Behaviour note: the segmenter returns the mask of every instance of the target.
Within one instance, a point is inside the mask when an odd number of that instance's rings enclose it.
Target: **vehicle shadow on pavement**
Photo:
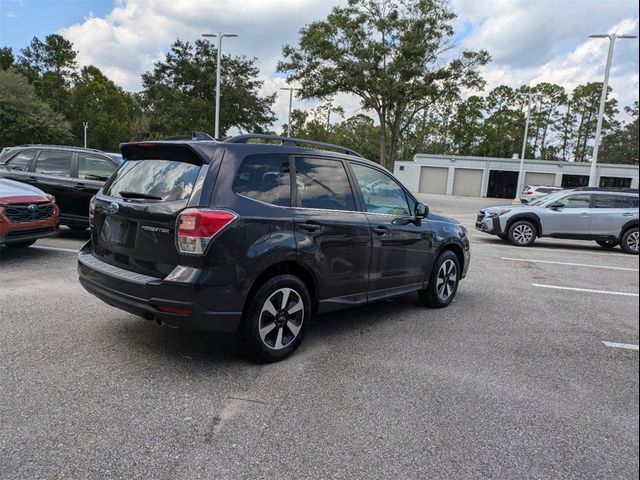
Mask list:
[[[9,265],[12,263],[17,263],[26,260],[36,260],[48,257],[52,252],[43,249],[29,248],[22,248],[16,249],[4,246],[0,246],[0,261]]]
[[[88,229],[82,230],[73,230],[62,226],[59,230],[57,237],[60,238],[66,239],[85,240],[89,240],[92,232]]]
[[[170,328],[158,325],[154,322],[131,316],[107,323],[105,335],[113,337],[114,342],[122,345],[125,349],[148,354],[152,361],[166,362],[168,356],[175,362],[188,361],[203,367],[219,364],[256,365],[243,355],[242,346],[235,334]],[[332,338],[339,339],[349,335],[358,335],[379,325],[405,321],[408,315],[423,311],[432,311],[422,306],[416,295],[406,295],[393,300],[382,301],[341,311],[322,314],[314,316],[300,349],[307,352],[320,342],[331,342]]]
[[[488,245],[511,247],[514,249],[518,249],[524,252],[537,249],[550,250],[594,252],[598,253],[626,255],[619,247],[611,249],[606,249],[599,246],[594,242],[575,243],[578,241],[565,241],[568,243],[561,243],[557,241],[547,241],[544,239],[538,239],[532,246],[524,247],[515,246],[508,242],[492,236],[480,237],[475,236],[472,245],[475,243],[490,244]],[[628,255],[632,258],[634,256]]]

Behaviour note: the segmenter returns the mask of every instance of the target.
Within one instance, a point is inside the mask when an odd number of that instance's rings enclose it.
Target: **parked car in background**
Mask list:
[[[113,306],[169,326],[233,332],[238,331],[249,356],[264,362],[285,358],[300,344],[313,313],[330,311],[415,292],[428,307],[445,307],[451,303],[470,263],[469,244],[466,228],[454,220],[431,213],[386,170],[349,149],[321,143],[266,135],[244,135],[224,142],[166,141],[122,144],[125,163],[96,196],[92,204],[91,240],[81,249],[78,259],[79,280],[86,290]],[[255,138],[280,144],[246,143]]]
[[[34,187],[10,180],[0,178],[0,245],[15,248],[24,248],[30,246],[39,238],[50,236],[56,234],[58,221],[58,208],[55,203],[54,197]]]
[[[638,254],[639,238],[639,201],[638,190],[597,188],[580,188],[572,190],[565,190],[547,195],[527,205],[518,205],[496,206],[480,210],[476,222],[476,229],[508,240],[513,244],[519,246],[528,246],[534,243],[537,237],[551,237],[569,239],[594,240],[604,248],[613,248],[619,245],[627,253]]]
[[[32,185],[55,197],[60,210],[60,223],[78,231],[89,227],[89,201],[122,163],[122,157],[118,154],[106,153],[98,150],[75,147],[44,145],[23,145],[12,148],[0,156],[0,177],[7,178]]]
[[[551,193],[554,193],[562,190],[562,188],[554,186],[549,186],[527,185],[522,191],[520,196],[520,200],[524,203],[529,203],[533,201],[537,200]]]

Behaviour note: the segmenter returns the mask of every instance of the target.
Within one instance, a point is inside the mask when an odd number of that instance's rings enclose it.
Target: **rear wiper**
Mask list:
[[[160,197],[139,192],[124,191],[120,191],[119,194],[122,198],[143,199],[156,200],[162,200],[162,197]]]

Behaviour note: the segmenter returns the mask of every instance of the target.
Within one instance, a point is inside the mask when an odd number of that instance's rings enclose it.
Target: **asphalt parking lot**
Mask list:
[[[262,366],[246,362],[230,336],[163,328],[110,307],[85,292],[77,282],[75,253],[89,235],[67,231],[21,252],[0,250],[0,478],[247,479],[272,478],[536,478],[638,478],[638,391],[638,257],[601,249],[595,243],[540,239],[532,248],[517,248],[471,228],[478,207],[505,201],[425,197],[434,212],[451,215],[470,226],[473,262],[452,306],[442,310],[424,309],[413,296],[317,317],[301,348],[288,361]]]

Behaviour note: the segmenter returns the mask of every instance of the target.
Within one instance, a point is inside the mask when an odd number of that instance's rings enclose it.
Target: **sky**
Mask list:
[[[74,43],[80,65],[95,64],[115,82],[127,90],[138,91],[141,87],[141,74],[153,67],[153,63],[161,58],[176,38],[193,41],[202,33],[219,31],[237,33],[239,37],[223,40],[223,52],[257,58],[264,94],[280,93],[274,109],[279,119],[276,125],[286,122],[289,95],[278,88],[287,86],[286,79],[275,71],[284,44],[296,45],[300,28],[313,21],[325,18],[333,6],[345,0],[0,0],[0,47],[9,46],[17,53],[35,36],[42,38],[51,33],[59,33]],[[457,16],[454,24],[456,49],[487,50],[493,59],[482,71],[488,85],[484,93],[501,84],[515,87],[546,82],[558,83],[569,90],[579,84],[602,80],[608,45],[607,39],[589,39],[588,35],[598,33],[639,34],[639,8],[636,0],[449,0]],[[614,95],[623,107],[638,99],[638,39],[616,41],[610,84]],[[348,117],[361,111],[358,99],[342,93],[335,98]],[[309,109],[318,103],[311,100],[303,101],[294,99],[294,108]]]

